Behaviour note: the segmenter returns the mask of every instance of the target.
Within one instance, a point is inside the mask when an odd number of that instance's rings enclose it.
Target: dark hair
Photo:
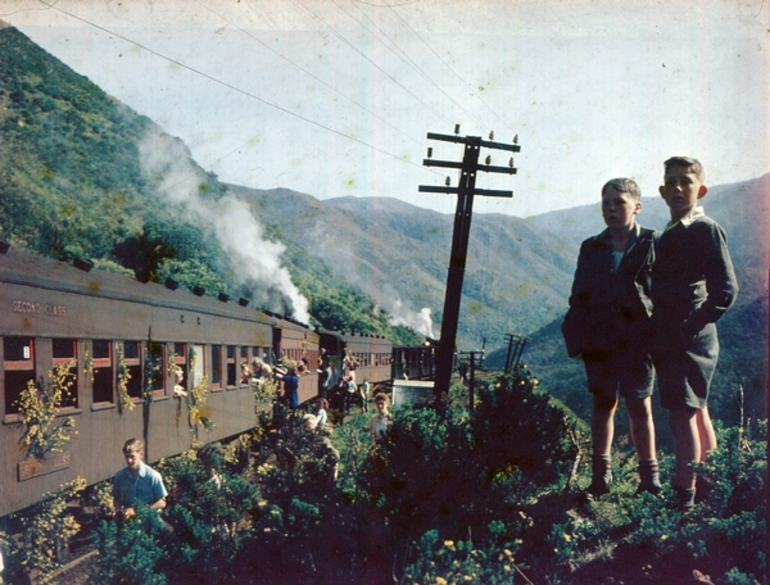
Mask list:
[[[634,180],[627,178],[616,178],[609,181],[602,187],[601,194],[604,195],[608,189],[612,188],[615,191],[619,193],[628,193],[633,199],[637,201],[641,199],[641,191],[638,185]]]
[[[664,173],[668,173],[672,167],[681,167],[686,168],[688,172],[695,174],[699,181],[703,184],[705,177],[705,173],[702,164],[696,159],[690,157],[678,156],[670,158],[664,162]]]
[[[123,449],[123,453],[126,454],[130,452],[135,453],[144,453],[144,442],[140,439],[135,438],[131,438],[124,443]]]

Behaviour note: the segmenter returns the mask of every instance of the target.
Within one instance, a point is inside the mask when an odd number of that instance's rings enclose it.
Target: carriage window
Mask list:
[[[222,368],[221,353],[222,345],[212,345],[212,361],[211,376],[212,388],[218,388],[221,386],[222,378]]]
[[[181,385],[185,388],[187,388],[188,375],[187,346],[183,343],[173,343],[173,362],[182,372],[182,381]]]
[[[137,341],[124,341],[124,353],[125,363],[130,377],[127,384],[127,392],[130,398],[141,398],[142,390],[142,378],[141,351],[141,342]]]
[[[53,366],[54,370],[70,364],[69,371],[70,374],[66,381],[70,384],[68,390],[63,393],[61,403],[62,407],[78,407],[77,352],[77,342],[72,339],[52,339],[53,359]]]
[[[165,345],[161,343],[152,342],[148,344],[148,357],[151,369],[150,380],[151,389],[154,395],[160,395],[164,394],[165,386],[167,365],[165,357]]]
[[[21,393],[27,386],[29,381],[35,381],[34,348],[34,340],[30,338],[12,337],[5,337],[3,341],[4,349],[4,372],[5,382],[4,393],[6,414],[17,414],[19,409],[17,401]]]
[[[114,367],[112,353],[112,346],[111,342],[104,340],[94,340],[92,345],[93,361],[93,370],[92,374],[93,384],[92,395],[93,393],[93,403],[109,403],[114,401]]]
[[[205,376],[204,357],[205,346],[201,345],[195,345],[190,348],[189,366],[192,370],[192,387],[196,387],[203,382]]]
[[[235,386],[237,382],[236,373],[236,347],[227,345],[227,359],[226,363],[227,369],[227,386]]]

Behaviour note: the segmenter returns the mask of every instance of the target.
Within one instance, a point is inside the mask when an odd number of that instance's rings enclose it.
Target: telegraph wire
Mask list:
[[[299,64],[272,48],[266,43],[246,30],[217,12],[205,4],[200,0],[194,0],[198,4],[225,22],[248,36],[278,57],[289,63],[304,73],[366,112],[370,114],[375,118],[413,142],[421,146],[424,144],[413,137],[381,117],[378,114],[352,98],[344,94],[321,78]]]
[[[468,117],[472,119],[481,127],[485,126],[482,121],[449,94],[433,79],[402,49],[389,36],[385,31],[362,10],[356,6],[357,9],[398,51],[399,55],[379,37],[366,27],[366,25],[352,15],[335,0],[332,0],[340,9],[358,23],[378,41],[390,51],[405,63],[409,65],[448,99],[464,112]]]
[[[291,0],[297,5],[307,12],[320,23],[327,28],[336,36],[364,59],[406,92],[426,108],[433,112],[436,116],[446,121],[449,126],[456,123],[449,119],[434,107],[427,103],[419,96],[406,87],[395,78],[367,56],[343,35],[337,31],[334,27],[328,24],[311,10],[296,0]]]
[[[419,38],[422,43],[430,50],[432,54],[458,78],[464,86],[468,86],[465,80],[427,43],[419,33],[412,28],[409,24],[397,11],[394,7],[388,6],[391,10],[408,29]],[[513,130],[504,119],[488,105],[484,99],[475,92],[471,91],[472,95],[478,99],[496,118],[502,122],[509,131]]]
[[[401,156],[394,154],[365,141],[306,117],[271,102],[252,93],[170,57],[140,43],[86,19],[54,5],[49,5],[54,9],[66,15],[115,37],[130,43],[160,58],[207,79],[279,111],[301,120],[307,123],[357,143],[396,160],[423,169],[422,165],[405,159]]]
[[[0,16],[7,17],[23,12],[32,11],[47,11],[57,4],[61,0],[55,0],[54,4],[49,5],[44,2],[42,2],[46,8],[34,8],[28,7],[20,8],[11,12],[4,13],[0,13]]]

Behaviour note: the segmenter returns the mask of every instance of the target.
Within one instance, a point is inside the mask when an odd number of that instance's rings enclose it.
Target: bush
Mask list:
[[[49,582],[47,578],[65,562],[69,539],[79,532],[80,527],[73,514],[68,512],[68,503],[77,499],[86,487],[86,480],[80,476],[60,486],[55,492],[45,494],[38,503],[14,515],[13,519],[18,525],[24,538],[19,542],[0,531],[0,542],[8,548],[10,553],[6,561],[6,574],[19,579],[25,574],[37,573],[37,580],[41,583]]]
[[[168,581],[163,571],[163,562],[167,557],[169,549],[167,542],[171,535],[168,528],[157,511],[140,505],[136,507],[137,515],[124,523],[119,523],[113,520],[103,520],[95,533],[95,542],[100,553],[100,557],[96,572],[91,581],[94,585],[99,584],[152,585],[165,585]]]
[[[474,548],[470,540],[464,541],[440,540],[438,530],[430,530],[413,546],[414,561],[405,568],[403,582],[410,583],[445,585],[452,583],[474,585],[509,585],[515,582],[516,572],[523,574],[515,562],[514,551],[509,548],[494,546],[482,549]]]

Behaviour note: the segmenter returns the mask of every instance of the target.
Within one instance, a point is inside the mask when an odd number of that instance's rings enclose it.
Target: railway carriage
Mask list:
[[[81,268],[10,248],[0,255],[0,377],[0,517],[36,502],[42,494],[79,475],[93,483],[110,477],[124,464],[119,448],[128,437],[144,437],[149,461],[179,453],[190,447],[193,438],[205,442],[231,437],[256,426],[255,401],[249,380],[241,380],[239,364],[259,358],[267,362],[278,355],[315,364],[320,336],[306,326],[220,298],[205,297],[200,289],[193,292],[178,290],[173,280],[164,285],[139,282],[125,276],[90,270],[90,263],[80,263]],[[31,379],[48,388],[51,370],[69,364],[74,383],[58,414],[74,418],[77,434],[63,450],[39,460],[30,459],[20,445],[21,434],[18,398]],[[174,396],[174,371],[183,372],[182,386],[188,394],[201,384],[208,389],[205,404],[193,418],[185,397]],[[316,394],[317,378],[314,367],[301,381],[300,394],[303,402]],[[203,420],[211,422],[210,431],[201,426]]]
[[[428,339],[424,345],[405,346],[396,346],[392,348],[392,366],[391,375],[392,379],[400,379],[423,380],[435,377],[436,363],[436,341]]]
[[[285,360],[307,364],[298,379],[301,405],[318,396],[318,361],[321,348],[325,349],[333,364],[333,384],[338,382],[345,354],[355,359],[359,385],[367,377],[373,385],[387,384],[395,377],[427,377],[434,371],[433,348],[425,346],[395,347],[385,337],[319,330],[268,311],[256,311],[244,301],[231,302],[227,296],[205,297],[203,289],[181,290],[171,278],[163,284],[142,282],[126,276],[93,270],[90,262],[75,259],[74,266],[5,246],[0,246],[0,484],[0,518],[36,503],[42,495],[81,475],[90,485],[109,478],[124,465],[120,447],[130,437],[144,438],[148,462],[175,455],[196,444],[229,439],[256,427],[258,411],[270,405],[257,402],[250,379],[242,379],[241,366],[257,359],[272,365]],[[77,434],[58,452],[35,457],[20,443],[23,432],[19,398],[29,383],[50,390],[53,372],[61,368],[72,382],[69,394],[64,396],[57,417],[73,417]]]
[[[347,354],[353,359],[356,365],[356,381],[360,385],[366,377],[373,384],[377,384],[391,380],[392,341],[384,337],[371,335],[320,330],[320,346],[325,349],[331,361],[333,372],[331,386],[337,385],[343,369],[343,360]]]

